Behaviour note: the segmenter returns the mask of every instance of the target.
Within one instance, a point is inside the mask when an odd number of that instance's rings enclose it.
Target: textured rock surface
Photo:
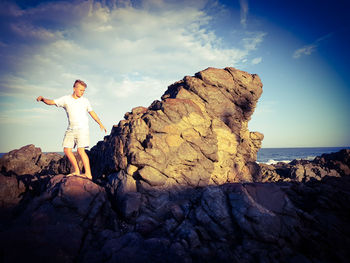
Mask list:
[[[3,156],[0,160],[0,172],[7,176],[14,175],[19,176],[34,175],[61,174],[66,174],[70,173],[71,166],[67,158],[59,154],[55,153],[42,153],[41,149],[31,144],[18,149],[11,151]],[[81,168],[83,167],[82,162],[78,154],[75,153],[76,155],[79,167]]]
[[[260,178],[262,182],[278,182],[283,181],[288,182],[292,181],[303,182],[307,182],[311,180],[320,180],[327,176],[333,176],[337,177],[350,175],[350,149],[344,149],[338,152],[330,154],[323,154],[322,156],[318,157],[311,161],[307,160],[295,160],[289,163],[284,163],[280,162],[275,165],[260,164]]]
[[[117,172],[122,172],[137,184],[137,188],[148,189],[163,189],[212,185],[218,185],[229,182],[252,182],[256,173],[256,155],[261,145],[263,135],[257,132],[251,132],[246,128],[262,91],[262,85],[259,76],[230,68],[221,69],[209,68],[192,77],[188,76],[172,85],[168,89],[162,97],[162,101],[154,101],[149,108],[139,107],[126,114],[124,120],[114,127],[110,135],[91,150],[91,154],[95,175],[106,177]]]
[[[38,197],[33,198],[27,206],[10,224],[11,227],[1,232],[0,237],[2,252],[2,258],[3,262],[20,262],[24,261],[37,262],[72,262],[80,259],[81,252],[88,248],[86,247],[95,231],[101,231],[111,229],[116,232],[114,211],[110,208],[104,189],[89,180],[78,177],[71,177],[67,178],[62,175],[57,175],[50,180],[47,190]]]
[[[11,152],[0,159],[0,220],[0,261],[5,263],[14,262],[82,262],[86,263],[143,262],[228,262],[232,263],[251,262],[348,262],[350,241],[350,150],[319,156],[313,161],[294,161],[288,164],[281,163],[272,166],[254,163],[263,135],[247,131],[247,123],[261,93],[261,83],[257,76],[229,68],[224,70],[209,69],[171,85],[163,96],[161,101],[155,101],[149,108],[139,107],[126,114],[125,119],[112,129],[112,133],[89,152],[94,173],[93,181],[78,177],[66,177],[60,173],[68,173],[70,168],[66,159],[54,154],[43,154],[40,149],[30,145]]]
[[[3,262],[16,262],[32,260],[38,262],[202,262],[348,262],[350,239],[350,176],[326,177],[321,181],[314,180],[306,183],[289,182],[273,183],[237,183],[199,188],[190,188],[175,192],[154,191],[152,195],[133,196],[128,205],[112,209],[104,188],[86,179],[57,175],[51,179],[47,190],[41,195],[33,199],[27,206],[0,234],[0,242]],[[125,214],[119,212],[125,208]]]
[[[24,206],[35,196],[42,194],[45,190],[49,181],[52,176],[63,173],[68,174],[71,170],[71,166],[67,158],[57,153],[42,153],[41,149],[32,145],[27,145],[21,148],[11,151],[0,158],[0,222],[5,224],[6,221],[10,220],[12,214],[21,210],[23,205]],[[78,165],[82,168],[82,162],[78,154],[75,153],[78,161]]]

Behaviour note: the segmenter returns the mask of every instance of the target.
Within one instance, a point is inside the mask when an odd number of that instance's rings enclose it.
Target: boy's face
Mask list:
[[[82,97],[85,91],[85,87],[79,83],[77,83],[74,88],[74,90],[73,88],[75,94],[78,98]]]

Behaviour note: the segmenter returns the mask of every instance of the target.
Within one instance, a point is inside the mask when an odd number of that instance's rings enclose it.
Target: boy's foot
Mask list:
[[[92,180],[92,176],[87,174],[80,174],[80,176],[87,178],[91,180]]]
[[[82,174],[78,173],[74,172],[75,173],[71,173],[67,175],[65,176],[67,177],[75,176],[79,176]]]

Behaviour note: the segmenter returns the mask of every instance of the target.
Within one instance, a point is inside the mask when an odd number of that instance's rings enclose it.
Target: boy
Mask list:
[[[72,150],[77,145],[77,150],[83,162],[85,173],[85,177],[92,179],[89,159],[84,149],[89,147],[89,132],[87,111],[91,116],[100,126],[101,130],[107,131],[92,108],[88,99],[82,97],[87,86],[82,80],[76,80],[73,86],[73,94],[71,95],[64,96],[55,100],[47,99],[41,96],[37,98],[38,103],[41,101],[48,105],[55,105],[58,107],[63,107],[67,114],[69,124],[63,140],[64,151],[75,171],[67,176],[77,175],[77,176],[81,175],[77,162]]]

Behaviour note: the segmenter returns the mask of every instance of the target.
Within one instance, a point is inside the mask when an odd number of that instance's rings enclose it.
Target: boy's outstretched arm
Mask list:
[[[55,105],[55,104],[54,100],[43,98],[45,97],[40,96],[36,99],[39,103],[41,101],[48,105]]]
[[[102,131],[103,130],[104,130],[106,134],[107,132],[107,130],[106,129],[101,122],[97,115],[94,111],[90,111],[89,113],[94,120],[98,123]]]

